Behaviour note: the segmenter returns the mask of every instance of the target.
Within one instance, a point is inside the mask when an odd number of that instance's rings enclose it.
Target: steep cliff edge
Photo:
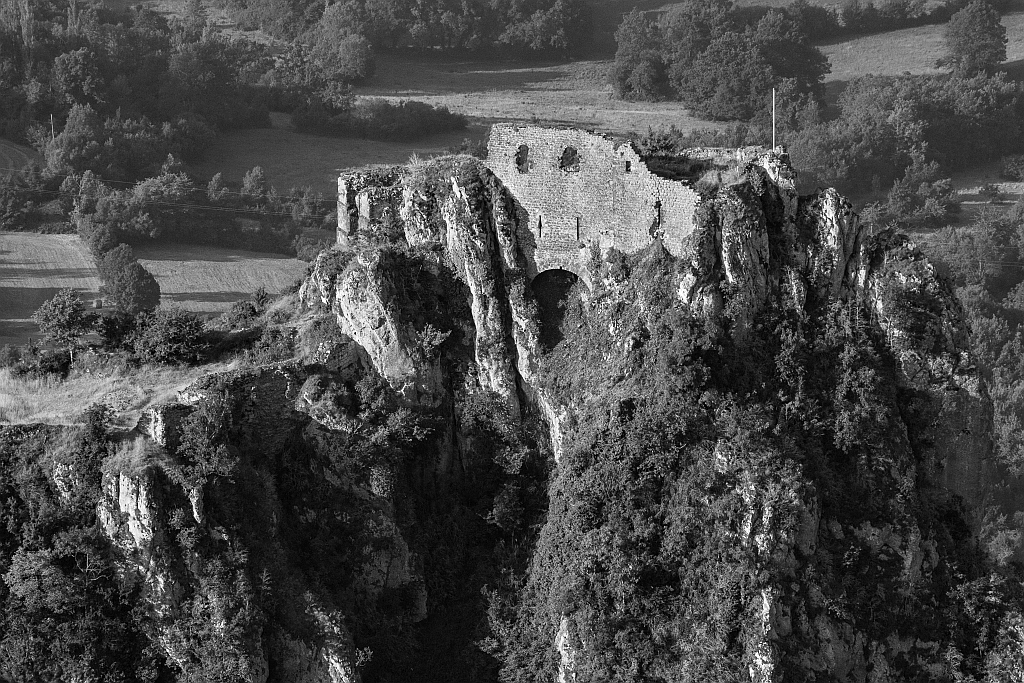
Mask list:
[[[799,198],[787,159],[770,151],[740,167],[729,182],[702,187],[692,232],[680,257],[668,255],[658,242],[635,254],[592,251],[589,289],[579,282],[553,312],[542,309],[545,296],[526,281],[515,200],[482,164],[464,157],[435,160],[402,175],[404,237],[382,244],[368,231],[346,277],[359,282],[392,250],[452,278],[470,310],[457,318],[462,342],[473,354],[456,384],[469,393],[494,392],[517,418],[542,417],[557,466],[549,482],[548,507],[528,565],[518,564],[523,588],[491,596],[492,650],[511,679],[593,680],[628,673],[666,679],[683,669],[695,680],[710,680],[731,667],[753,680],[898,680],[910,675],[941,677],[965,669],[942,654],[970,644],[940,622],[963,607],[950,593],[950,576],[980,571],[964,559],[972,547],[957,496],[981,511],[1004,476],[991,458],[990,411],[981,380],[966,350],[965,322],[952,294],[914,247],[896,235],[866,235],[849,203],[832,189]],[[345,285],[320,298],[348,326],[405,328],[407,341],[424,334],[404,305],[362,309]],[[378,370],[400,392],[412,370],[395,374],[372,338],[365,349]],[[466,460],[473,448],[454,419],[452,447]],[[541,344],[543,324],[558,324],[561,341],[552,349]],[[424,367],[452,376],[452,359],[443,352]],[[641,665],[631,649],[650,652]],[[910,615],[930,613],[925,627]]]
[[[124,433],[106,430],[100,414],[82,431],[35,427],[0,431],[0,541],[8,612],[0,623],[0,675],[17,677],[10,634],[26,634],[18,646],[41,648],[55,615],[72,608],[44,596],[70,582],[110,597],[97,627],[146,666],[123,680],[324,683],[392,681],[798,681],[1014,680],[1024,668],[1024,600],[1016,567],[989,559],[976,534],[987,505],[1016,502],[990,446],[991,412],[982,380],[966,347],[967,325],[952,292],[913,243],[895,233],[867,234],[847,201],[832,189],[800,197],[786,156],[765,150],[693,183],[693,226],[669,251],[657,233],[628,254],[597,242],[571,245],[588,271],[529,274],[541,229],[525,224],[522,206],[485,163],[467,156],[445,157],[366,175],[383,186],[349,186],[343,245],[320,254],[300,292],[307,319],[297,333],[304,359],[206,376]],[[106,662],[93,631],[79,651]]]

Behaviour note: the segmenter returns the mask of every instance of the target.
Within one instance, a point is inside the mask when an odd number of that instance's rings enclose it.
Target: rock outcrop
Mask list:
[[[977,506],[984,505],[1000,475],[990,463],[990,410],[980,377],[967,352],[966,324],[953,295],[914,246],[891,234],[869,236],[847,200],[830,188],[805,197],[796,195],[794,172],[784,154],[771,150],[746,155],[714,184],[702,186],[692,204],[693,226],[667,256],[675,263],[671,292],[689,316],[731,338],[741,348],[752,339],[760,315],[769,308],[814,318],[841,304],[865,318],[861,324],[882,336],[898,362],[900,390],[916,392],[912,410],[924,410],[936,436],[925,444],[910,441],[905,427],[891,427],[890,480],[914,480],[924,457],[937,485]],[[577,420],[594,396],[568,396],[551,387],[530,284],[530,256],[539,246],[523,244],[524,236],[539,237],[514,195],[479,161],[456,158],[434,161],[402,177],[402,247],[420,251],[422,262],[462,283],[470,317],[456,322],[472,352],[472,369],[466,380],[467,391],[490,391],[505,399],[515,415],[534,414],[546,420],[554,460],[559,463]],[[755,682],[781,681],[790,669],[851,681],[895,680],[894,660],[914,661],[921,671],[939,672],[938,642],[910,637],[876,641],[858,625],[829,605],[833,598],[815,588],[802,593],[799,587],[821,546],[839,547],[854,537],[877,562],[897,562],[908,587],[931,581],[939,563],[936,546],[916,523],[905,520],[881,526],[865,521],[854,527],[829,515],[814,488],[780,492],[748,470],[731,468],[725,447],[720,464],[736,482],[747,513],[741,535],[756,564],[773,568],[779,578],[751,595],[746,675]],[[366,352],[373,366],[412,404],[437,406],[451,382],[444,357],[416,355],[417,327],[388,288],[371,244],[352,275],[337,285],[333,304],[342,327]],[[559,626],[552,635],[559,682],[577,680],[587,645],[572,610],[548,617]],[[582,247],[593,259],[583,282],[600,292],[591,305],[605,313],[643,303],[617,301],[620,284],[605,265],[611,251],[596,238]],[[651,335],[658,321],[641,311],[638,321],[613,321],[604,358],[624,357]]]

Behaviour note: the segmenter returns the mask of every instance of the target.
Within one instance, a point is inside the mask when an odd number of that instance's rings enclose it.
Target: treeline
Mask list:
[[[1000,73],[977,72],[972,75],[959,70],[947,75],[882,77],[868,76],[851,81],[840,97],[834,117],[827,121],[819,104],[785,84],[780,88],[777,127],[779,141],[787,147],[799,173],[801,192],[831,186],[852,196],[887,195],[884,201],[867,207],[864,215],[881,226],[894,221],[939,227],[956,209],[952,187],[946,178],[951,172],[1024,150],[1024,94],[1020,85]],[[675,154],[685,148],[704,145],[731,147],[768,143],[771,139],[771,122],[764,111],[747,123],[735,124],[724,129],[695,131],[685,134],[675,130],[652,132],[636,139],[642,153],[653,157]]]
[[[732,8],[731,0],[685,0],[670,9],[655,23],[637,10],[627,15],[616,32],[617,50],[611,78],[617,97],[638,100],[678,99],[685,103],[696,116],[713,119],[749,119],[769,102],[772,88],[785,81],[797,94],[819,100],[821,95],[821,82],[829,70],[828,59],[809,40],[798,24],[780,11],[770,11],[754,23],[747,23]]]
[[[768,111],[773,86],[805,100],[820,102],[822,80],[830,69],[826,56],[812,44],[845,35],[898,29],[928,23],[948,23],[947,44],[970,57],[981,54],[980,62],[964,61],[962,54],[952,55],[945,62],[954,69],[968,74],[990,69],[994,57],[1005,59],[1005,29],[1002,42],[993,42],[987,30],[1000,23],[998,13],[1008,2],[954,0],[926,10],[924,0],[890,0],[879,5],[851,0],[839,7],[822,7],[798,0],[783,8],[747,7],[735,9],[731,0],[684,0],[656,17],[636,10],[625,16],[615,35],[617,47],[611,80],[617,96],[629,100],[680,100],[698,117],[722,120],[749,120]]]
[[[111,187],[101,182],[90,171],[68,175],[61,185],[61,201],[68,205],[69,223],[95,254],[105,253],[120,243],[138,244],[154,240],[210,244],[309,256],[303,252],[303,238],[317,237],[326,240],[333,236],[334,213],[322,196],[309,188],[295,188],[283,196],[271,185],[260,167],[256,167],[243,176],[240,190],[230,190],[219,173],[204,187],[200,187],[175,164],[172,156],[159,174],[123,189]]]
[[[455,51],[501,51],[513,53],[550,52],[574,54],[585,47],[590,36],[590,8],[587,0],[398,0],[383,2],[363,0],[345,0],[331,4],[301,0],[282,2],[275,0],[228,0],[227,7],[245,28],[260,28],[280,38],[295,39],[326,25],[333,26],[339,36],[361,36],[380,49],[415,48]]]
[[[268,123],[265,99],[256,86],[257,77],[269,64],[265,50],[249,42],[222,40],[205,30],[205,18],[202,14],[171,22],[141,6],[122,13],[44,0],[40,2],[9,4],[0,16],[0,90],[5,94],[0,103],[0,135],[40,143],[62,126],[75,106],[88,106],[102,119],[115,119],[123,129],[150,131],[176,141],[185,157],[203,148],[203,139],[216,129],[262,125]],[[92,141],[101,146],[103,139]]]
[[[123,12],[80,8],[48,0],[39,3],[6,5],[0,19],[0,136],[30,142],[47,156],[46,176],[67,172],[52,156],[76,156],[86,161],[93,172],[107,180],[135,181],[153,174],[170,152],[187,163],[197,161],[215,133],[233,128],[269,125],[268,109],[287,112],[327,110],[332,118],[347,118],[351,124],[314,127],[322,132],[380,138],[399,128],[405,137],[464,127],[464,119],[423,105],[411,113],[426,123],[409,124],[410,112],[398,105],[357,104],[350,85],[371,76],[375,68],[367,39],[347,32],[337,11],[327,13],[318,26],[280,55],[253,41],[225,39],[210,26],[201,0],[187,1],[183,18],[169,21],[142,6]]]
[[[969,4],[970,0],[948,0],[938,3],[929,3],[924,0],[880,0],[877,4],[871,1],[851,0],[828,6],[812,4],[806,0],[795,0],[780,10],[813,42],[821,42],[842,37],[904,29],[922,25],[947,23],[952,15]],[[739,15],[750,22],[769,9],[755,6],[738,9]],[[1011,4],[1010,0],[988,0],[988,4],[1001,13],[1007,11]]]

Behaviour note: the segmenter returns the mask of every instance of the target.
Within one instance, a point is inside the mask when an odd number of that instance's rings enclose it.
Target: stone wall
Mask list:
[[[670,180],[653,175],[630,143],[617,142],[603,136],[580,130],[543,128],[534,126],[501,124],[493,126],[489,140],[487,164],[514,196],[520,209],[520,240],[531,269],[529,276],[554,268],[569,270],[588,280],[586,265],[592,243],[604,249],[612,247],[628,253],[645,248],[657,237],[662,237],[669,252],[679,256],[683,240],[694,230],[693,215],[701,196],[685,182]],[[578,163],[568,168],[560,167],[567,148],[575,149]]]
[[[381,167],[340,174],[338,180],[338,207],[337,211],[338,225],[337,238],[339,244],[347,245],[350,237],[355,235],[360,229],[365,230],[373,220],[379,220],[389,211],[396,211],[401,199],[401,189],[399,185],[402,170],[398,167]]]

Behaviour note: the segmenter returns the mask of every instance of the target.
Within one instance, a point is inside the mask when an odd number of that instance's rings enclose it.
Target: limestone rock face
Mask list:
[[[842,293],[842,287],[850,285],[852,273],[848,271],[859,251],[861,236],[859,221],[849,202],[832,188],[828,188],[800,203],[797,221],[802,235],[806,241],[807,247],[801,265],[809,285],[821,299],[835,299]]]
[[[517,387],[515,349],[510,336],[511,319],[509,297],[505,289],[505,264],[499,253],[496,231],[492,227],[496,208],[508,220],[509,210],[501,204],[505,198],[499,190],[485,195],[484,204],[474,210],[467,189],[452,178],[452,191],[442,208],[442,214],[447,227],[446,246],[461,279],[467,283],[472,297],[471,308],[476,335],[475,356],[482,384],[508,401],[515,415],[519,413],[519,401]],[[512,242],[508,247],[508,252],[515,255],[514,230],[507,230]]]
[[[933,439],[928,448],[940,468],[941,482],[949,489],[963,496],[969,505],[981,506],[988,497],[991,502],[1009,504],[1010,513],[1020,508],[1014,494],[998,484],[1006,479],[992,458],[991,426],[992,409],[977,366],[967,351],[969,332],[963,311],[949,285],[938,277],[935,268],[906,236],[885,232],[866,242],[857,259],[857,282],[898,360],[902,382],[925,393],[931,399],[926,411]]]
[[[162,508],[161,494],[154,469],[148,468],[136,474],[124,473],[105,475],[103,479],[103,495],[97,506],[97,515],[101,528],[121,554],[125,561],[123,568],[142,578],[147,600],[158,617],[172,616],[185,591],[172,569],[172,556],[167,552],[165,530],[161,520]]]
[[[427,405],[437,405],[442,395],[442,376],[436,360],[418,357],[416,330],[400,317],[399,295],[390,279],[391,275],[380,268],[379,258],[373,252],[359,257],[358,266],[350,270],[337,286],[336,305],[341,329],[363,349],[378,372],[387,379],[394,389],[411,402]]]
[[[795,191],[795,175],[785,155],[774,151],[747,158],[728,182],[702,188],[688,207],[694,222],[670,250],[658,240],[646,249],[672,260],[668,289],[687,314],[731,335],[739,348],[765,305],[778,304],[783,313],[818,313],[839,302],[871,313],[867,324],[882,332],[900,366],[902,387],[917,389],[935,437],[924,453],[943,487],[980,506],[1001,476],[991,462],[991,412],[982,381],[967,350],[967,327],[953,294],[913,245],[892,235],[869,236],[847,200],[830,188],[802,198]],[[941,565],[935,542],[913,523],[847,525],[834,519],[814,489],[787,491],[731,465],[727,445],[716,450],[716,468],[729,473],[744,505],[740,542],[758,565],[779,570],[774,579],[746,597],[745,675],[759,683],[785,680],[786,665],[840,681],[896,680],[890,663],[902,659],[918,662],[924,671],[940,660],[937,643],[898,637],[878,641],[820,590],[801,594],[800,585],[816,554],[841,546],[837,540],[855,538],[872,560],[901,568],[907,586],[929,581]],[[457,391],[491,391],[504,398],[517,419],[533,413],[546,421],[555,462],[562,465],[563,443],[572,443],[574,420],[589,397],[560,395],[547,384],[535,302],[531,292],[529,254],[536,253],[542,230],[524,224],[521,204],[494,174],[477,162],[455,160],[429,184],[402,181],[402,248],[419,249],[424,266],[457,279],[468,310],[465,339],[469,369]],[[345,333],[410,405],[441,407],[452,392],[452,361],[422,353],[417,345],[420,332],[402,306],[393,274],[381,265],[381,245],[364,244],[357,262],[339,281],[310,287],[310,300],[331,304]],[[550,614],[558,682],[574,681],[585,663],[586,614]],[[359,578],[369,593],[389,587],[394,579],[406,586],[417,584],[416,559],[396,528],[393,543],[368,562]],[[921,452],[899,425],[887,437],[892,446],[884,476],[896,482],[914,481]],[[610,326],[605,358],[612,358],[656,326],[640,312]],[[593,240],[595,266],[582,281],[606,293],[617,288],[613,276],[601,281],[601,259],[612,252]],[[344,419],[328,416],[316,419],[330,430],[345,431]],[[310,386],[301,392],[310,407],[316,402]],[[572,226],[560,225],[548,234],[562,237]],[[623,303],[610,294],[602,305],[612,308]],[[373,492],[387,501],[387,482]],[[537,178],[517,180],[525,188]]]
[[[222,594],[220,584],[200,579],[209,557],[181,545],[178,527],[171,526],[172,512],[188,510],[194,532],[206,538],[206,554],[213,547],[225,551],[241,540],[208,510],[211,496],[220,490],[208,482],[187,489],[173,483],[157,464],[148,464],[138,469],[105,474],[97,514],[101,529],[114,546],[124,580],[140,579],[155,638],[170,663],[185,671],[195,666],[198,643],[183,622],[188,622],[186,611],[200,609],[209,616],[209,631],[204,637],[223,632],[233,651],[226,652],[246,683],[267,683],[273,663],[274,681],[293,683],[359,683],[355,650],[342,613],[326,608],[309,589],[291,597],[304,602],[298,612],[308,622],[300,629],[271,622],[243,632],[241,639],[230,630],[232,595]],[[302,400],[303,375],[299,369],[280,365],[207,376],[180,392],[177,403],[151,409],[142,417],[135,439],[149,448],[172,449],[178,443],[182,420],[202,403],[212,401],[223,407],[224,426],[232,435],[233,452],[269,486],[276,460],[288,451],[310,419],[293,408]],[[385,589],[404,590],[409,582],[419,589],[419,603],[412,619],[425,617],[426,597],[418,563],[391,517],[387,503],[375,503],[374,536],[366,541],[365,564],[358,571],[357,588],[371,601]],[[262,529],[271,539],[279,535],[276,510],[269,515],[270,525]],[[352,496],[352,486],[338,481],[338,490]]]

